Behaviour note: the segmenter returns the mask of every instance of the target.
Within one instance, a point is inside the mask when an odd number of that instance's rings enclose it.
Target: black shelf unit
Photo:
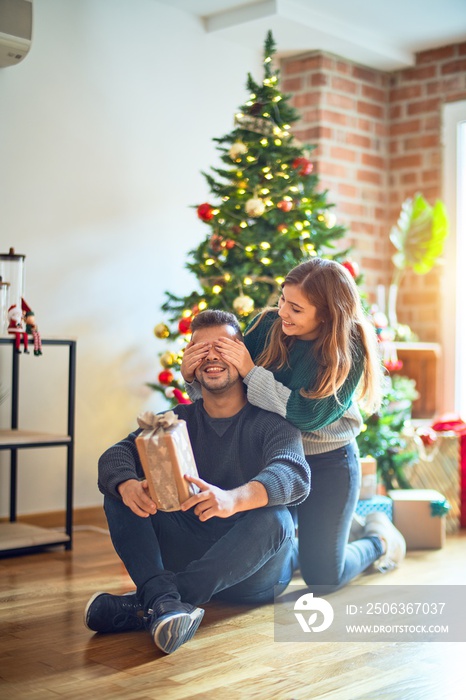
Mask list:
[[[11,345],[12,351],[11,416],[10,429],[4,430],[0,429],[0,450],[10,450],[10,487],[9,522],[0,522],[0,556],[26,553],[54,545],[64,545],[67,550],[72,549],[73,482],[74,476],[74,440],[76,373],[76,339],[42,338],[42,346],[64,346],[68,348],[67,434],[53,434],[19,429],[19,413],[20,355],[15,351],[13,338],[1,336],[0,345]],[[65,531],[61,532],[17,522],[18,450],[46,447],[66,446],[66,486]]]

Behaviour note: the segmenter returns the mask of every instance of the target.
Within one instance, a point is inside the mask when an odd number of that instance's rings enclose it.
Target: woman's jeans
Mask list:
[[[202,604],[213,598],[245,604],[258,604],[272,601],[275,595],[286,588],[293,574],[294,526],[289,510],[284,506],[273,506],[246,511],[224,519],[216,517],[202,523],[193,511],[159,512],[146,518],[138,517],[120,500],[105,496],[104,506],[114,547],[136,585],[139,601],[147,611],[158,597],[169,594],[194,605]]]
[[[306,501],[297,507],[297,514],[299,545],[299,563],[302,577],[308,586],[325,586],[329,591],[339,589],[362,572],[383,554],[382,545],[378,538],[365,538],[348,544],[348,537],[359,493],[361,481],[359,454],[356,443],[352,442],[346,446],[326,453],[306,456],[311,469],[311,492]]]

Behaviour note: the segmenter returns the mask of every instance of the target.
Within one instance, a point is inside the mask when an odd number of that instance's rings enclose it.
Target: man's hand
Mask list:
[[[145,518],[156,513],[157,509],[156,505],[149,495],[147,480],[140,481],[136,479],[130,479],[120,483],[117,488],[125,505],[131,509],[134,514]]]
[[[200,493],[192,496],[181,505],[181,510],[186,511],[194,506],[194,512],[202,522],[214,517],[227,518],[238,512],[249,510],[268,505],[268,494],[262,483],[253,481],[231,490],[224,490],[196,477],[185,475],[186,480],[197,485],[200,489]]]
[[[231,339],[224,337],[222,337],[217,339],[215,346],[221,354],[222,359],[231,364],[237,369],[241,377],[244,378],[255,365],[245,344],[238,339]]]
[[[233,496],[233,491],[226,491],[208,483],[201,479],[187,475],[184,476],[186,480],[195,484],[199,487],[200,492],[191,497],[181,505],[181,509],[184,511],[194,507],[194,513],[198,516],[201,521],[205,521],[215,516],[223,518],[229,517],[235,513],[235,500]]]
[[[210,344],[206,342],[200,343],[196,343],[190,341],[185,348],[181,365],[180,370],[184,380],[190,384],[195,378],[195,371],[199,365],[203,362],[209,352]]]

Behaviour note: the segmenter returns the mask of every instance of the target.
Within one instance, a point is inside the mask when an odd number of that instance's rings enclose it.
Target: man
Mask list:
[[[137,587],[136,593],[118,596],[98,592],[88,601],[84,622],[93,631],[104,632],[148,628],[157,647],[169,654],[194,636],[205,612],[197,605],[216,599],[255,604],[272,601],[275,587],[278,592],[286,588],[293,572],[294,524],[286,506],[301,503],[310,491],[310,472],[303,453],[300,431],[277,415],[251,405],[247,401],[242,380],[234,366],[221,359],[215,343],[222,337],[243,338],[234,314],[209,310],[196,315],[192,324],[192,343],[200,345],[202,358],[195,369],[195,376],[202,388],[202,399],[193,404],[177,406],[173,411],[186,422],[200,478],[184,476],[199,487],[199,492],[184,503],[180,511],[159,512],[149,494],[135,444],[139,430],[107,450],[99,460],[99,487],[104,495],[104,506],[114,547]]]

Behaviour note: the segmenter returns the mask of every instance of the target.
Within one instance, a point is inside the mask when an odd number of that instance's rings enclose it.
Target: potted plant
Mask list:
[[[418,457],[417,451],[407,451],[407,442],[401,434],[405,425],[411,418],[412,410],[412,403],[418,396],[415,386],[415,381],[404,376],[395,375],[385,377],[385,386],[382,404],[377,413],[371,415],[363,414],[365,426],[363,430],[357,438],[358,447],[362,457],[371,456],[376,459],[378,480],[387,490],[402,488],[410,488],[410,484],[404,472],[405,468],[415,462]]]

